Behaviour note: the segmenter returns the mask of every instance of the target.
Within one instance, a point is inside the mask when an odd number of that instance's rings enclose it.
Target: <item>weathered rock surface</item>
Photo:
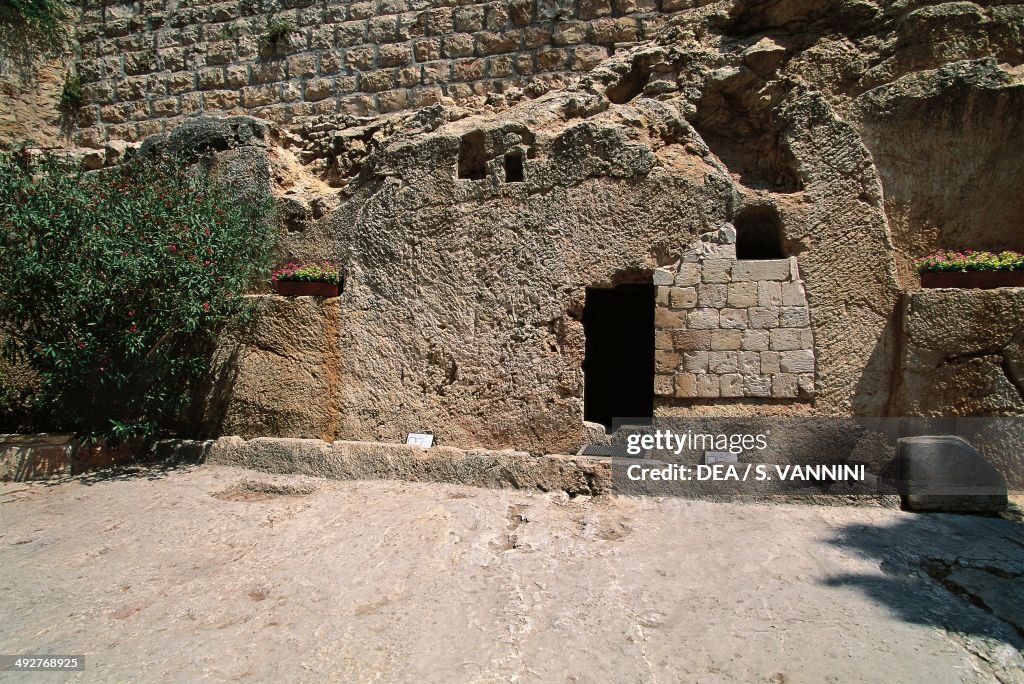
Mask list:
[[[742,207],[757,204],[777,207],[786,244],[816,244],[800,256],[819,359],[819,406],[825,411],[849,411],[858,391],[866,408],[883,409],[871,396],[886,397],[887,367],[863,374],[885,325],[884,302],[895,302],[895,274],[881,205],[850,200],[881,195],[878,180],[854,130],[835,116],[821,97],[796,94],[778,114],[788,122],[787,142],[801,178],[802,193],[777,196],[742,186],[711,152],[673,104],[639,98],[621,106],[609,102],[601,91],[630,76],[602,66],[578,90],[548,95],[494,117],[460,119],[428,132],[410,134],[371,156],[326,226],[352,279],[342,301],[343,372],[340,435],[371,439],[395,439],[401,432],[428,426],[454,443],[573,451],[582,438],[582,327],[579,321],[586,286],[612,285],[625,275],[679,262],[700,233],[725,227]],[[507,155],[523,156],[523,181],[508,181],[501,163]],[[632,54],[633,65],[667,58],[664,50],[644,48]]]
[[[16,481],[39,480],[62,476],[66,477],[72,474],[72,465],[78,446],[74,435],[47,434],[27,435],[0,434],[0,481]]]
[[[466,119],[390,146],[374,157],[351,189],[353,193],[329,219],[328,230],[351,281],[341,299],[342,376],[341,435],[370,439],[393,439],[408,431],[430,429],[449,443],[495,447],[512,446],[540,451],[575,452],[582,438],[582,312],[585,286],[613,284],[624,273],[648,270],[678,254],[708,222],[725,222],[732,194],[729,182],[700,156],[683,153],[666,170],[656,156],[661,143],[653,143],[644,121],[654,121],[674,141],[692,138],[674,110],[650,102],[633,122],[620,120],[596,94],[554,95],[499,120]],[[478,143],[483,180],[457,178],[461,146]],[[525,176],[523,182],[507,182],[501,165],[504,154],[522,154]],[[562,120],[564,109],[593,111],[591,118]]]
[[[579,80],[554,90],[552,80],[509,71],[507,87],[452,84],[459,101],[429,97],[419,110],[373,118],[367,112],[403,110],[423,84],[383,87],[427,70],[366,64],[347,86],[367,92],[328,97],[316,60],[288,59],[286,72],[246,64],[245,92],[241,101],[216,88],[200,98],[183,90],[155,120],[151,92],[98,113],[139,119],[138,123],[103,122],[92,129],[130,140],[162,127],[199,102],[263,111],[279,125],[268,128],[250,119],[205,119],[166,132],[150,145],[215,150],[226,173],[276,184],[281,200],[282,258],[337,260],[350,276],[335,313],[303,312],[301,339],[274,328],[306,361],[247,351],[248,365],[217,430],[257,434],[395,441],[411,431],[433,430],[445,444],[571,453],[584,441],[581,313],[586,289],[678,268],[705,236],[726,233],[745,211],[777,214],[784,256],[797,256],[807,307],[789,316],[813,338],[813,359],[801,358],[798,373],[761,374],[749,388],[732,377],[711,387],[659,393],[658,415],[721,411],[878,415],[901,411],[960,412],[959,390],[931,392],[913,377],[897,387],[901,367],[909,369],[898,305],[899,289],[914,286],[907,259],[937,247],[1021,247],[1019,226],[1022,125],[1020,121],[1024,16],[1018,4],[843,1],[823,2],[665,2],[659,17],[620,37],[595,8],[551,3],[509,22],[559,21],[578,9],[587,19],[561,23],[551,36],[574,48],[529,48],[532,62],[570,56]],[[997,359],[979,355],[961,364],[976,389],[970,403],[1020,413],[1012,386],[996,370]],[[506,44],[481,25],[469,44],[486,53],[450,72],[473,80]],[[443,35],[466,33],[477,17],[427,8],[406,18],[436,23]],[[305,379],[283,393],[283,411],[266,398],[277,374],[297,367]],[[417,37],[379,34],[372,54],[402,62],[400,45]],[[144,88],[145,54],[127,60],[138,71],[125,88]],[[107,62],[89,59],[96,82],[106,79]],[[212,85],[237,64],[204,70]],[[740,329],[744,317],[728,305],[728,329]],[[108,17],[89,15],[89,41]],[[477,19],[507,24],[493,6]],[[295,68],[295,84],[269,86]],[[612,58],[586,41],[616,45]]]
[[[1020,231],[1020,217],[1024,211],[1022,194],[1008,191],[1022,171],[1019,158],[1006,148],[1024,142],[1024,122],[1017,113],[1024,108],[1024,78],[998,65],[995,58],[957,62],[924,72],[911,73],[891,83],[871,89],[858,98],[856,118],[882,180],[887,214],[893,224],[897,248],[912,248],[913,236],[925,236],[935,246],[957,250],[1024,250],[1024,231]]]
[[[68,123],[60,108],[61,92],[66,79],[71,72],[71,60],[69,56],[59,56],[35,54],[29,55],[22,54],[26,47],[11,42],[6,30],[0,29],[0,40],[5,44],[0,47],[0,143],[7,144],[30,140],[44,147],[58,147],[67,142],[66,128]]]
[[[0,434],[0,481],[20,481],[41,480],[65,477],[95,470],[105,469],[132,461],[138,453],[139,444],[131,442],[123,442],[113,445],[102,442],[86,442],[71,434]]]
[[[937,289],[916,291],[905,296],[902,308],[904,344],[897,410],[904,415],[1024,416],[1024,291],[1016,288],[1001,288],[993,290],[967,290]]]
[[[251,297],[252,310],[248,319],[222,336],[213,355],[209,383],[201,400],[200,433],[253,436],[310,437],[333,439],[337,431],[340,355],[338,324],[340,312],[337,298],[262,296]]]
[[[687,398],[661,400],[656,410],[664,416],[734,402],[754,412],[787,410],[777,404],[758,405],[749,398],[813,401],[813,412],[881,415],[891,411],[902,342],[895,309],[906,250],[952,244],[974,205],[963,198],[975,176],[952,158],[972,156],[974,170],[993,169],[993,182],[978,200],[988,213],[986,245],[1008,236],[1018,194],[1004,191],[1020,163],[998,142],[1020,136],[1009,100],[1019,88],[1020,74],[984,55],[1014,56],[1013,14],[972,7],[902,8],[843,2],[829,9],[796,3],[710,4],[680,12],[656,43],[640,45],[598,65],[575,86],[483,116],[438,106],[378,125],[361,123],[337,140],[338,155],[352,171],[336,210],[288,234],[287,253],[298,258],[338,258],[351,277],[340,302],[336,437],[394,441],[410,431],[433,430],[445,443],[572,453],[582,440],[582,306],[586,287],[612,285],[633,274],[677,267],[705,234],[726,230],[741,212],[753,209],[777,214],[785,254],[799,256],[814,360],[762,387],[719,383],[714,393],[665,385],[661,394]],[[968,31],[957,48],[942,48],[936,30],[914,31],[908,26],[968,26],[983,14],[987,43]],[[933,161],[960,191],[944,196],[928,178]],[[943,230],[927,244],[920,216],[942,216]],[[909,147],[927,164],[889,164]],[[949,108],[965,107],[971,120],[953,124]],[[728,319],[727,327],[750,326],[749,314]],[[517,159],[522,171],[509,172],[507,158]],[[945,395],[914,395],[943,404]],[[312,215],[300,202],[294,215]],[[902,135],[901,128],[932,132]]]

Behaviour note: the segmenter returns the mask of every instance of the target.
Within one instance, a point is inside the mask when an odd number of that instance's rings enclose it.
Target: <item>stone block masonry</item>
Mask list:
[[[789,400],[810,400],[814,394],[815,360],[806,291],[799,275],[796,257],[770,260],[739,260],[712,257],[698,262],[684,262],[671,271],[658,271],[655,328],[656,396],[715,401],[723,399],[754,398]]]
[[[195,0],[141,0],[116,3],[86,0],[77,36],[80,52],[77,69],[83,85],[84,104],[79,114],[76,143],[96,147],[111,139],[134,141],[172,129],[181,118],[200,113],[247,113],[282,125],[326,114],[373,115],[431,105],[447,96],[457,103],[541,81],[560,81],[587,71],[610,54],[616,43],[649,39],[665,24],[672,2],[662,10],[656,0],[581,0],[577,3],[552,3],[541,0],[505,0],[468,5],[454,0],[373,0],[368,2],[288,0],[275,4],[242,0],[208,3]]]

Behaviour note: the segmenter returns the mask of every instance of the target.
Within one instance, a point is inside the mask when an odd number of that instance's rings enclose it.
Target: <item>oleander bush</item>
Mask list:
[[[267,275],[268,256],[273,240],[268,213],[272,204],[238,200],[237,189],[212,177],[206,163],[189,163],[173,158],[141,159],[99,172],[85,172],[59,155],[33,155],[23,148],[0,152],[0,331],[7,359],[26,361],[40,380],[32,405],[40,429],[71,431],[109,438],[149,437],[167,432],[183,412],[205,371],[208,346],[219,327],[247,312],[243,295]]]
[[[968,250],[961,252],[946,251],[937,252],[915,261],[917,273],[936,272],[999,271],[1013,271],[1024,270],[1024,254],[1011,251],[1005,251],[998,253]]]

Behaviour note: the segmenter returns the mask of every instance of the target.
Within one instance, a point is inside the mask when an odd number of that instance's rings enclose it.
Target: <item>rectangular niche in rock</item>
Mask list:
[[[524,182],[525,178],[524,170],[523,157],[521,152],[516,151],[509,153],[504,156],[504,162],[505,178],[506,182]]]
[[[475,130],[461,136],[457,175],[458,179],[481,180],[486,177],[487,158],[486,153],[486,137],[483,131]]]

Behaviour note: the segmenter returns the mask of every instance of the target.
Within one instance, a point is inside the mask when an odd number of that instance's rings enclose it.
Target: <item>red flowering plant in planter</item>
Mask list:
[[[1024,286],[1024,254],[1011,251],[1004,251],[997,254],[992,252],[967,250],[962,252],[947,251],[934,253],[915,262],[917,272],[921,275],[922,287],[929,288],[987,288]]]
[[[334,297],[338,295],[343,281],[342,275],[338,266],[330,262],[302,264],[290,262],[285,266],[272,272],[271,280],[276,292],[281,295]]]

